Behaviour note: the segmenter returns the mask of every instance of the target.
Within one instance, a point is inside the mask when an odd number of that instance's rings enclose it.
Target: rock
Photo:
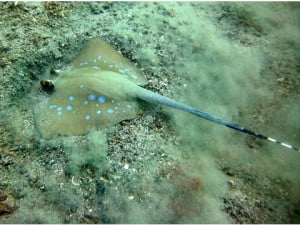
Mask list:
[[[13,196],[14,195],[8,194],[9,195],[5,194],[0,194],[0,215],[6,214],[10,214],[11,213],[16,209],[16,201]]]
[[[224,173],[229,176],[234,176],[235,175],[233,169],[228,167],[224,167],[223,170]]]

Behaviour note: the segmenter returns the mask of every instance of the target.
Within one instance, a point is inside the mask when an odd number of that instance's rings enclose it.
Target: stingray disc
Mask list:
[[[51,94],[46,94],[41,102],[35,107],[36,120],[40,131],[45,138],[57,134],[81,134],[93,128],[101,128],[115,124],[123,120],[135,118],[139,109],[136,99],[127,96],[122,86],[128,78],[124,78],[122,75],[108,71],[97,71],[89,69],[81,69],[71,71],[63,75],[55,84],[55,91]],[[136,85],[129,81],[128,86],[133,85],[133,90]]]
[[[41,134],[45,137],[49,137],[56,134],[81,134],[93,128],[100,128],[115,124],[123,120],[135,118],[139,109],[134,93],[137,85],[144,85],[148,83],[141,71],[132,63],[115,50],[104,41],[97,39],[91,39],[74,60],[70,70],[61,74],[55,84],[55,91],[42,97],[41,102],[34,107],[37,126]]]

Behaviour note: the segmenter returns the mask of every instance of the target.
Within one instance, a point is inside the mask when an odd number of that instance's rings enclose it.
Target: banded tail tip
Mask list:
[[[273,138],[268,137],[267,140],[271,142],[279,144],[287,148],[295,150],[299,152],[300,152],[300,149],[291,145],[287,144],[283,142],[281,142]]]

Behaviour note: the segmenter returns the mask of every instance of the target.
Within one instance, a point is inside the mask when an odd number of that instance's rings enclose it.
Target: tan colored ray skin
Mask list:
[[[136,91],[140,87],[124,76],[114,72],[110,71],[97,71],[84,68],[80,69],[73,70],[69,72],[64,73],[60,79],[55,83],[55,87],[58,89],[65,87],[79,84],[83,84],[91,90],[110,96],[114,99],[118,99],[123,100],[136,98]]]
[[[82,134],[94,128],[100,128],[109,126],[117,123],[123,120],[136,118],[139,108],[136,97],[136,90],[142,88],[137,85],[144,85],[148,83],[143,74],[136,66],[105,42],[98,39],[91,39],[74,60],[69,71],[61,73],[57,81],[55,81],[55,91],[47,97],[35,107],[36,122],[39,132],[43,137],[47,138],[57,134],[74,134],[72,135]],[[86,106],[82,105],[84,100],[87,100],[89,93],[94,93],[98,96],[105,96],[108,101],[104,104],[99,104],[99,107],[93,102]],[[48,109],[51,104],[64,107],[62,115],[58,116],[57,111]],[[117,105],[118,109],[113,115],[107,113],[107,109],[114,109]],[[70,105],[75,108],[70,112],[66,111],[65,106]],[[76,101],[72,102],[68,101],[68,96],[76,96]],[[86,115],[91,115],[91,119],[87,121],[84,117]],[[81,85],[88,87],[83,90],[77,88]],[[96,116],[95,111],[102,110],[101,114]],[[110,100],[114,100],[120,105],[112,104]],[[133,106],[128,110],[127,105]]]
[[[135,118],[139,109],[139,107],[136,101],[136,93],[140,87],[122,75],[109,71],[92,71],[88,69],[79,69],[63,74],[61,78],[55,82],[55,92],[51,94],[51,98],[47,99],[40,107],[38,113],[39,129],[43,137],[50,137],[56,134],[81,134],[93,128],[99,128],[109,126],[117,123],[123,120]],[[94,93],[98,96],[106,96],[106,103],[101,104],[96,101],[92,102],[90,101],[88,106],[83,105],[83,101],[86,100],[89,93]],[[58,116],[56,110],[50,110],[48,106],[52,104],[62,106],[71,105],[75,109],[69,113],[64,107],[62,116]],[[106,109],[117,107],[118,107],[114,114],[108,114]],[[73,103],[68,100],[68,96],[74,95],[74,91],[76,94],[76,99]],[[88,91],[84,91],[80,94],[80,85],[88,86]],[[87,121],[84,116],[87,115],[91,115],[91,119]],[[98,110],[102,110],[101,115],[97,115],[94,113]],[[119,105],[111,103],[112,99],[116,101]],[[133,107],[130,110],[125,106],[130,105]],[[98,103],[99,107],[96,106]]]
[[[119,70],[122,69],[126,71],[123,74],[128,76],[129,80],[131,80],[135,83],[142,86],[147,84],[149,82],[145,78],[142,72],[131,62],[121,54],[104,41],[96,38],[91,38],[88,42],[85,47],[81,50],[80,54],[75,58],[71,64],[72,68],[89,68],[92,66],[100,66],[102,70],[106,71],[110,71],[120,73]],[[136,79],[133,79],[132,76],[136,76]],[[87,64],[83,64],[87,62]]]

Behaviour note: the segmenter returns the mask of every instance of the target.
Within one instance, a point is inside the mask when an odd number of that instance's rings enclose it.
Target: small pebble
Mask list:
[[[127,170],[128,168],[129,170],[129,164],[126,163],[123,168]]]

